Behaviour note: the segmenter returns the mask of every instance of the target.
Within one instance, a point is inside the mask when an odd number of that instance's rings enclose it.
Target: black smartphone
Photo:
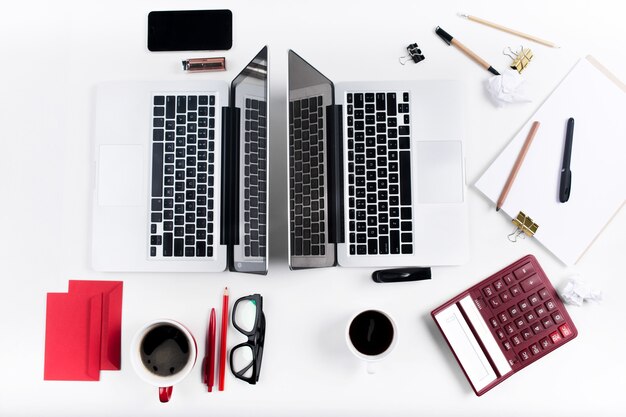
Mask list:
[[[231,10],[193,10],[171,11],[151,11],[148,16],[148,50],[153,51],[184,51],[207,50],[229,50],[232,45],[232,14]]]

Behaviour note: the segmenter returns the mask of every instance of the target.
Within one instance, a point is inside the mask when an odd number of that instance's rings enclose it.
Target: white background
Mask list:
[[[371,269],[330,269],[290,272],[287,267],[285,87],[288,49],[292,48],[334,81],[457,78],[467,82],[468,121],[467,180],[472,185],[578,59],[590,53],[626,82],[624,7],[619,1],[437,1],[296,1],[290,2],[218,1],[59,1],[4,1],[0,13],[0,174],[2,234],[0,240],[1,289],[0,300],[0,416],[31,415],[140,415],[229,416],[358,415],[363,416],[500,415],[625,415],[626,367],[624,352],[626,213],[623,209],[576,266],[565,267],[535,241],[507,242],[512,224],[472,187],[468,190],[471,224],[471,261],[462,267],[436,268],[431,281],[382,285],[370,281]],[[232,79],[265,43],[270,47],[271,97],[271,181],[270,274],[266,277],[232,274],[107,274],[93,272],[89,261],[91,196],[93,172],[91,136],[94,86],[103,80]],[[517,374],[481,398],[475,396],[428,313],[453,296],[529,252],[536,256],[556,286],[574,272],[605,293],[603,304],[568,309],[580,333],[577,339]],[[228,375],[225,392],[205,393],[199,366],[175,390],[171,403],[159,404],[156,389],[140,381],[130,366],[128,351],[132,334],[146,322],[161,316],[178,320],[188,326],[199,341],[201,355],[209,309],[220,306],[222,288],[229,286],[233,299],[259,291],[264,297],[267,331],[261,379],[255,387]],[[68,279],[124,280],[122,371],[102,371],[100,382],[43,382],[46,292],[66,292]],[[234,15],[233,49],[215,53],[149,53],[146,47],[146,21],[149,10],[230,8]],[[525,74],[532,102],[498,109],[487,100],[483,84],[490,74],[433,34],[438,24],[502,72],[511,60],[500,52],[506,47],[530,46],[536,55]],[[345,323],[354,312],[371,307],[380,307],[396,318],[400,342],[376,375],[370,376],[344,346]],[[562,49],[548,48],[457,17],[457,11],[470,13],[557,42]],[[228,72],[186,75],[180,68],[181,58],[226,55]],[[398,58],[413,41],[418,43],[427,59],[418,64],[399,65]],[[244,339],[231,330],[230,346]]]

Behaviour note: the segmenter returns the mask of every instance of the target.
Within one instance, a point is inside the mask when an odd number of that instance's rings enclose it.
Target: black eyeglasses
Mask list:
[[[259,294],[253,294],[239,299],[234,303],[232,314],[232,323],[237,330],[249,338],[248,340],[233,347],[230,352],[230,364],[231,372],[238,378],[251,384],[256,384],[259,378],[264,344],[265,330],[266,321],[263,311],[263,297]]]

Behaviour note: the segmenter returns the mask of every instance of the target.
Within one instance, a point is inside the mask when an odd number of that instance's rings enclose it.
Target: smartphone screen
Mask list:
[[[151,11],[148,16],[148,50],[153,51],[182,51],[205,50],[226,50],[232,47],[232,11],[225,10],[194,10],[172,11]]]

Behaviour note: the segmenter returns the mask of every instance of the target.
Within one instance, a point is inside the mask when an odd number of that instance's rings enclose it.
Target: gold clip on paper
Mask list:
[[[504,51],[503,50],[503,54],[508,56],[514,60],[509,67],[516,70],[521,74],[524,69],[528,66],[534,55],[531,49],[520,46],[520,51],[514,51],[508,46],[508,52]]]
[[[524,213],[520,211],[516,218],[512,219],[512,222],[516,227],[515,231],[508,236],[509,240],[516,243],[518,237],[522,236],[523,237],[527,236],[531,237],[535,234],[539,226],[539,225]]]

